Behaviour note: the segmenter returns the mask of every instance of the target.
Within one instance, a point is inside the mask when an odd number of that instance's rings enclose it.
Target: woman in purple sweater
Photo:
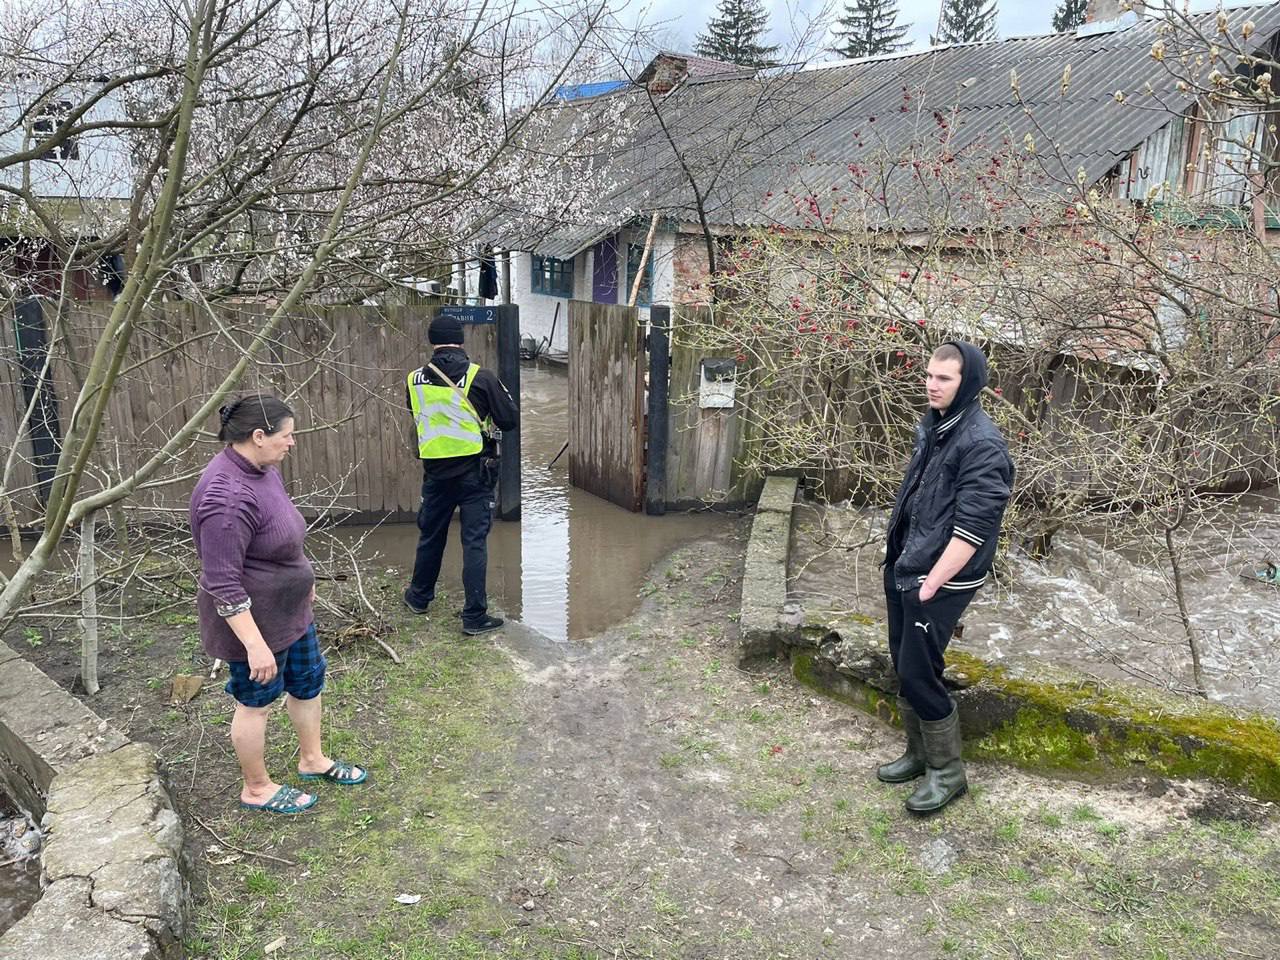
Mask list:
[[[302,548],[307,525],[285,490],[278,467],[294,444],[294,414],[281,400],[266,394],[243,397],[221,408],[220,440],[229,444],[210,461],[197,484],[190,505],[190,525],[202,569],[197,598],[203,650],[210,656],[228,661],[231,676],[226,689],[237,701],[230,734],[243,773],[242,805],[275,813],[299,813],[314,804],[317,797],[272,781],[265,767],[265,733],[271,704],[285,692],[287,710],[299,739],[299,774],[303,780],[326,780],[347,786],[365,781],[366,771],[350,763],[328,758],[321,749],[321,697],[326,663],[319,647],[313,620],[314,574]]]

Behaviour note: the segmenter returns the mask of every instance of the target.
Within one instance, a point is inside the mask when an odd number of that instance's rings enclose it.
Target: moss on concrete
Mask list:
[[[966,756],[1006,761],[1034,770],[1062,771],[1085,776],[1104,776],[1140,768],[1170,777],[1217,780],[1241,788],[1262,799],[1280,800],[1280,722],[1260,715],[1239,715],[1214,704],[1119,684],[1106,684],[1047,667],[1042,674],[1015,673],[967,653],[948,652],[950,671],[965,687],[956,692],[967,736]],[[793,673],[800,682],[897,724],[892,694],[807,650],[792,650]]]
[[[1076,769],[1092,767],[1100,762],[1112,767],[1142,766],[1163,775],[1221,780],[1244,788],[1262,799],[1280,799],[1280,721],[1259,715],[1240,715],[1211,703],[1130,686],[1054,676],[1047,679],[1011,675],[1008,670],[964,653],[950,652],[947,660],[977,686],[991,687],[1019,705],[1015,720],[987,733],[972,748],[973,755],[995,757],[1025,764]]]

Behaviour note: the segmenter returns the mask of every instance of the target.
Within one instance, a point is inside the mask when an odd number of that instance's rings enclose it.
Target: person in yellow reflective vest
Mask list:
[[[427,336],[434,349],[430,362],[406,376],[406,404],[413,418],[418,454],[423,466],[422,500],[417,519],[420,532],[412,579],[402,596],[405,604],[414,614],[426,614],[434,598],[450,523],[455,509],[459,512],[463,553],[464,606],[461,612],[463,632],[472,636],[500,628],[504,621],[488,614],[486,589],[487,539],[491,524],[491,506],[498,465],[493,426],[504,432],[518,428],[518,407],[495,373],[471,362],[464,349],[461,321],[441,315],[431,322]]]

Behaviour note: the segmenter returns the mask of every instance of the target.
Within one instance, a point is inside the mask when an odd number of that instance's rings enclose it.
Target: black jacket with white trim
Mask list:
[[[1002,434],[980,406],[979,396],[988,379],[986,357],[972,344],[955,341],[964,356],[961,384],[951,407],[940,415],[930,408],[917,426],[913,454],[895,501],[888,528],[886,562],[892,564],[893,577],[899,591],[918,588],[954,536],[973,544],[977,550],[966,566],[941,588],[954,591],[975,589],[984,583],[995,556],[1001,522],[1013,485],[1015,470]]]

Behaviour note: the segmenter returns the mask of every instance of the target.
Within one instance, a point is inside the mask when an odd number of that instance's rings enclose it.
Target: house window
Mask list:
[[[627,251],[627,283],[625,295],[629,300],[644,251],[644,246],[639,244],[628,244]],[[644,270],[636,298],[636,306],[643,307],[650,306],[652,298],[652,270],[653,264],[651,251],[649,258],[645,261]]]
[[[71,111],[73,106],[71,101],[50,101],[43,105],[33,122],[32,131],[37,142],[52,136]],[[58,162],[79,159],[78,145],[74,137],[69,137],[42,153],[40,159]]]
[[[532,255],[532,293],[567,298],[573,296],[574,278],[573,261]]]

